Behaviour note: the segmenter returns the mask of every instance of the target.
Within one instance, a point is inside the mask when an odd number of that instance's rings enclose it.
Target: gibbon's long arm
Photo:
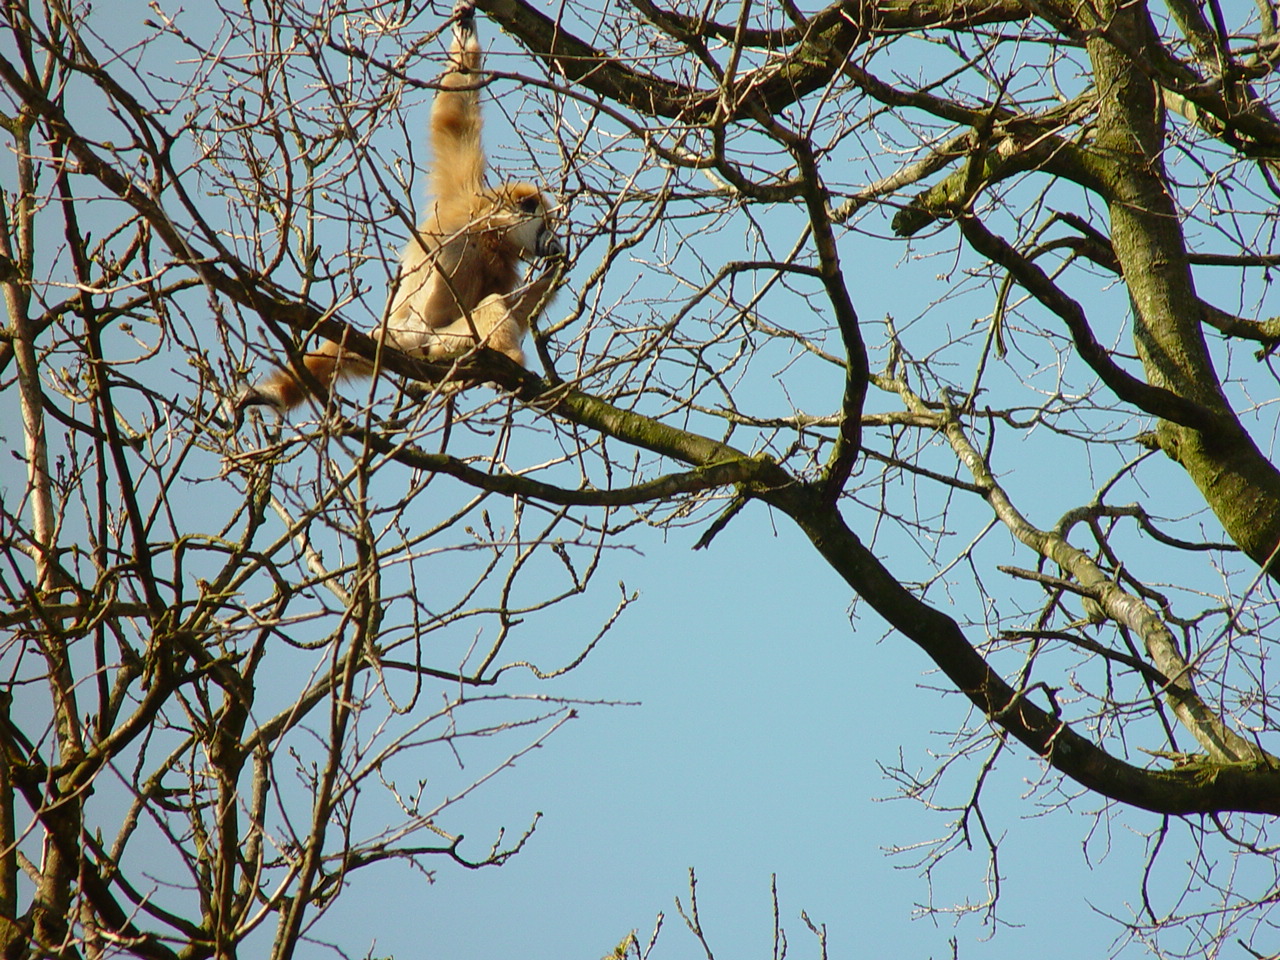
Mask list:
[[[442,79],[431,113],[431,141],[433,152],[431,175],[431,190],[438,203],[444,198],[467,200],[483,193],[486,163],[481,140],[482,124],[478,94],[482,83],[482,54],[475,26],[474,4],[468,0],[455,5],[453,40],[448,71]]]
[[[524,262],[564,257],[564,250],[552,227],[548,197],[532,182],[507,182],[493,188],[486,187],[479,91],[483,81],[483,58],[476,31],[473,0],[461,0],[454,6],[454,26],[449,65],[433,104],[431,120],[432,163],[430,181],[433,193],[428,215],[404,249],[384,323],[372,336],[415,356],[436,359],[459,355],[483,343],[523,363],[520,346],[533,312],[549,302],[556,271],[549,271],[520,287]],[[328,391],[339,379],[371,376],[372,364],[328,341],[302,358],[308,372]],[[245,389],[236,403],[237,414],[249,405],[264,404],[287,410],[302,402],[308,391],[288,370],[280,370],[258,385]]]

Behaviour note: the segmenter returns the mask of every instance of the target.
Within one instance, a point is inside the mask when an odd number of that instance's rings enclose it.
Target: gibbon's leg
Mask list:
[[[445,360],[462,356],[482,345],[498,351],[523,365],[524,355],[520,345],[524,332],[508,309],[502,295],[493,295],[480,303],[469,315],[423,335],[423,353],[428,360]],[[472,330],[473,325],[479,334],[479,342]]]
[[[430,332],[424,340],[421,350],[426,359],[437,360],[460,356],[481,345],[500,352],[523,366],[526,361],[521,345],[528,330],[531,317],[546,306],[554,295],[554,286],[560,275],[560,269],[553,267],[519,290],[507,295],[494,294],[486,298],[468,315]]]
[[[508,294],[492,294],[479,303],[474,310],[444,326],[414,335],[412,343],[404,343],[395,331],[388,330],[387,345],[428,360],[443,360],[461,356],[481,345],[500,352],[523,366],[526,362],[521,343],[528,331],[531,318],[546,307],[554,297],[556,285],[563,274],[563,263],[555,262],[524,286]],[[326,342],[303,358],[304,365],[323,387],[330,389],[338,379],[372,376],[373,364],[359,355],[343,351],[338,343]],[[235,423],[239,425],[246,406],[264,404],[287,410],[301,403],[307,395],[307,389],[288,370],[279,370],[260,387],[248,387],[241,395],[232,412]],[[374,331],[376,339],[383,331]]]

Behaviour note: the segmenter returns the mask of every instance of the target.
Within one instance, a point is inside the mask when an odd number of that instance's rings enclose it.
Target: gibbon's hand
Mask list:
[[[474,33],[475,7],[475,0],[457,0],[454,5],[452,15],[455,31],[464,30]]]

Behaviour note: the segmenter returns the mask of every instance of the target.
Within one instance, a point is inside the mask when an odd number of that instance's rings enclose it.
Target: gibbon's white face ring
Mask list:
[[[559,197],[543,188],[540,193],[543,206],[542,229],[536,241],[536,254],[541,257],[561,257],[566,256],[566,250],[552,226],[555,220],[555,215],[561,206]]]
[[[527,218],[520,221],[508,231],[508,237],[521,252],[528,256],[545,257],[564,256],[564,248],[549,223],[549,211],[555,203],[555,197],[543,192],[537,195],[526,197],[520,205],[523,212],[527,213]],[[530,201],[534,201],[527,210],[524,204]]]

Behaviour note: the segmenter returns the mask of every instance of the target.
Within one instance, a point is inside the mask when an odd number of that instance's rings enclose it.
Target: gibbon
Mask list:
[[[433,103],[431,118],[431,215],[417,229],[404,250],[384,326],[371,335],[413,356],[434,360],[459,356],[482,344],[524,364],[521,344],[533,313],[547,304],[558,272],[550,268],[521,286],[522,260],[563,258],[565,252],[551,225],[549,197],[533,183],[509,182],[492,189],[485,185],[486,161],[482,145],[479,93],[483,57],[475,29],[474,0],[458,0],[453,9],[454,28],[449,67]],[[372,363],[328,341],[302,359],[308,371],[328,390],[339,379],[372,375]],[[281,370],[240,394],[236,411],[257,403],[287,410],[301,403],[308,391],[289,371]]]

